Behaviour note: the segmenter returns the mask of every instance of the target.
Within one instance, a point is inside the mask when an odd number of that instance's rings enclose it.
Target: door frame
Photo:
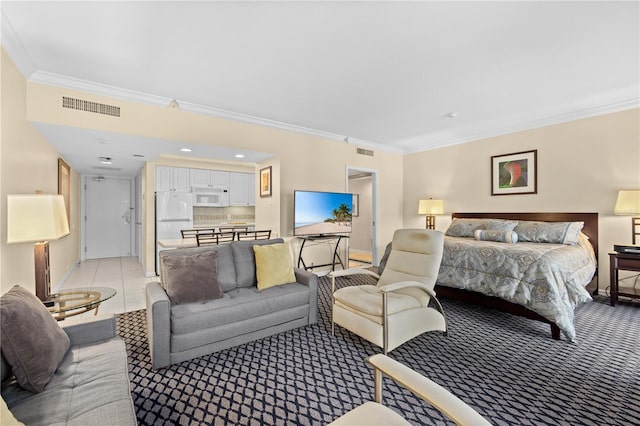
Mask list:
[[[372,239],[371,243],[372,255],[372,266],[378,266],[377,232],[378,214],[378,174],[377,170],[354,166],[346,165],[345,182],[345,188],[346,192],[349,192],[349,172],[358,172],[371,174],[371,193],[371,216],[372,220],[371,227],[371,233]],[[348,251],[347,253],[347,260],[348,258]]]
[[[86,260],[86,248],[87,244],[86,237],[86,202],[87,180],[90,179],[101,177],[105,179],[112,179],[125,180],[129,182],[130,198],[130,208],[132,220],[130,222],[130,239],[129,243],[130,247],[130,253],[137,253],[135,245],[135,218],[137,213],[135,203],[135,183],[133,179],[129,177],[97,175],[81,175],[82,188],[81,189],[81,247],[80,260],[82,261]]]

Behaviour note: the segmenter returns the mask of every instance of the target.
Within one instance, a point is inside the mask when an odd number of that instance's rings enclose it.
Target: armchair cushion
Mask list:
[[[356,312],[370,316],[375,317],[374,321],[378,323],[382,323],[382,295],[379,288],[373,285],[361,285],[355,286],[345,287],[334,293],[335,300],[347,308]],[[387,314],[391,315],[405,310],[422,307],[421,303],[413,297],[398,293],[388,293],[387,300]]]
[[[19,385],[25,389],[36,393],[41,392],[51,379],[70,346],[70,341],[67,335],[61,328],[48,310],[36,296],[20,286],[15,286],[0,298],[0,325],[1,329],[0,340],[3,355],[11,367]]]

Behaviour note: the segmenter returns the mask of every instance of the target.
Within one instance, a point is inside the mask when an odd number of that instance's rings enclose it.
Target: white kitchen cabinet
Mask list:
[[[190,169],[190,174],[191,186],[194,188],[229,188],[229,172],[211,170],[201,169]]]
[[[190,192],[190,180],[189,169],[185,168],[164,166],[156,166],[156,191],[161,192],[165,191],[180,192]]]
[[[231,172],[230,171],[229,176],[230,187],[229,185],[229,204],[232,206],[255,206],[255,196],[254,192],[255,188],[254,178],[254,174]]]

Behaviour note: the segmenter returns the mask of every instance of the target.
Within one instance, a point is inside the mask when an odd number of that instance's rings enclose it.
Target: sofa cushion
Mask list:
[[[189,255],[202,252],[217,251],[217,261],[218,281],[224,293],[237,287],[236,270],[234,262],[234,255],[229,244],[224,245],[179,249],[160,251],[161,263],[161,284],[166,288],[164,284],[165,278],[165,272],[162,260],[162,254],[173,255]]]
[[[47,425],[58,424],[81,425],[123,425],[136,423],[135,412],[131,398],[127,362],[127,356],[124,342],[119,336],[96,344],[72,347],[62,361],[55,375],[41,393],[35,395],[11,384],[2,388],[2,393],[11,411],[17,419],[29,425]]]
[[[290,252],[289,243],[283,243],[275,244],[264,246],[254,246],[253,249],[255,253],[256,263],[256,269],[257,287],[260,291],[271,287],[290,283],[296,281]]]
[[[162,254],[165,271],[165,286],[167,294],[173,303],[178,304],[200,302],[212,299],[222,298],[223,292],[217,278],[218,274],[217,269],[217,251],[208,251],[182,255]]]
[[[14,286],[0,298],[0,341],[3,355],[10,366],[19,384],[24,388],[32,392],[41,392],[54,374],[70,345],[69,339],[48,310],[36,296],[20,286]]]
[[[300,283],[292,283],[281,286],[273,287],[260,292],[256,287],[246,288],[239,288],[230,292],[226,292],[222,299],[217,299],[198,304],[175,305],[171,306],[171,333],[188,333],[203,329],[224,325],[264,315],[297,306],[303,306],[309,303],[310,291],[308,286]]]
[[[253,287],[257,286],[255,256],[253,246],[257,245],[261,246],[285,242],[280,238],[276,238],[278,239],[246,241],[239,241],[231,243],[237,276],[237,283],[238,287]]]

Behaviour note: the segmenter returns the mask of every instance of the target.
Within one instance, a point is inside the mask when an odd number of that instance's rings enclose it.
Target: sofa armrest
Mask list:
[[[85,345],[94,343],[112,338],[116,336],[116,324],[115,315],[111,314],[106,314],[84,318],[70,318],[64,321],[60,325],[70,339],[70,346],[76,346]]]
[[[153,368],[157,369],[170,365],[170,300],[164,289],[159,282],[151,282],[146,285],[146,303],[147,325],[147,334]]]
[[[309,324],[313,324],[317,323],[318,301],[318,276],[314,273],[298,268],[294,268],[294,272],[296,277],[297,282],[308,286],[310,291],[309,292],[310,296],[309,305]]]

